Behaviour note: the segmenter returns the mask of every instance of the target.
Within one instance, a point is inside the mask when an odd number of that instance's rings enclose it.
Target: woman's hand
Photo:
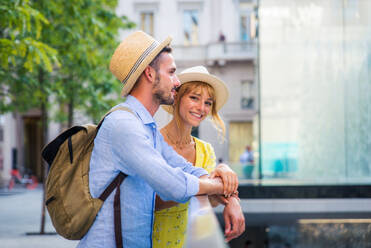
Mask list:
[[[237,192],[238,184],[238,179],[237,175],[228,165],[224,164],[220,164],[210,173],[210,178],[220,177],[222,179],[224,187],[223,190],[223,194],[227,197],[228,197],[234,193]]]
[[[228,199],[229,203],[225,206],[223,213],[224,220],[225,224],[225,241],[228,242],[233,239],[241,235],[245,230],[245,222],[244,215],[239,202],[238,198],[234,196],[233,196]]]
[[[208,196],[209,200],[210,203],[213,208],[218,206],[220,204],[224,205],[228,204],[228,199],[226,198],[222,195],[210,195]]]

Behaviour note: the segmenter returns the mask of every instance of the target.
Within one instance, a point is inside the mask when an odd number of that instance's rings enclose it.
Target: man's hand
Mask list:
[[[225,241],[228,242],[233,239],[241,235],[245,230],[245,221],[243,213],[241,207],[237,198],[232,196],[228,198],[228,203],[225,207],[223,213],[224,220],[225,224]]]
[[[237,191],[238,185],[238,179],[237,175],[228,165],[224,164],[220,164],[210,173],[210,178],[220,177],[222,179],[224,187],[223,189],[223,193],[225,196],[229,196],[235,192]]]

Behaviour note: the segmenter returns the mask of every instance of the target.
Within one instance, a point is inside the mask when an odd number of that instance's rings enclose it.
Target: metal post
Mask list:
[[[259,149],[258,147],[259,153],[259,159],[258,174],[258,178],[261,179],[263,178],[262,169],[262,147],[261,142],[262,144],[261,135],[261,95],[260,74],[260,21],[259,14],[260,4],[260,0],[257,0],[257,9],[256,13],[257,17],[257,24],[258,22],[256,35],[257,43],[257,66],[256,64],[257,72],[256,70],[257,76],[258,96],[258,133]]]

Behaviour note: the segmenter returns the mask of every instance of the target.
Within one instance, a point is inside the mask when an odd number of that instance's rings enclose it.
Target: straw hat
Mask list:
[[[215,94],[215,107],[218,112],[224,104],[225,104],[229,97],[229,92],[227,87],[223,81],[217,77],[209,73],[207,69],[203,66],[197,66],[186,69],[179,74],[178,77],[182,85],[183,84],[189,82],[198,81],[206,83],[213,87]],[[172,114],[173,109],[172,106],[167,105],[163,105],[163,107],[168,113]]]
[[[161,44],[149,35],[141,31],[136,31],[124,39],[116,49],[111,59],[110,64],[110,71],[124,84],[121,94],[123,96],[127,96],[133,87],[135,83],[144,70],[160,52],[163,48],[169,45],[172,39],[169,35]]]

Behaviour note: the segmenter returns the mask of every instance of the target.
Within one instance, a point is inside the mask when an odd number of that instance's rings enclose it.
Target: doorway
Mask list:
[[[229,125],[229,162],[232,163],[239,163],[239,159],[240,155],[244,152],[246,146],[249,145],[251,146],[253,141],[253,126],[252,122],[230,122]]]
[[[41,117],[23,117],[24,129],[24,172],[36,176],[40,183],[42,181],[43,175],[41,153],[43,136],[42,138]]]

